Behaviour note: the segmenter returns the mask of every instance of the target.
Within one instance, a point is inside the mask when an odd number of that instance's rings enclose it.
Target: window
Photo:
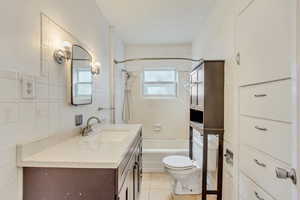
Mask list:
[[[144,70],[143,75],[143,92],[144,96],[153,97],[159,97],[163,96],[168,97],[173,97],[177,96],[177,74],[176,70]]]

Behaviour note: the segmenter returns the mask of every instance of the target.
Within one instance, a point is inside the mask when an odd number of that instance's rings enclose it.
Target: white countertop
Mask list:
[[[82,137],[77,135],[64,140],[54,145],[45,148],[41,151],[28,156],[22,156],[22,145],[19,145],[18,155],[23,158],[19,158],[18,165],[20,167],[46,167],[69,168],[117,168],[129,149],[137,135],[140,131],[142,127],[140,124],[122,124],[118,125],[99,125],[94,127],[94,134],[91,136]]]

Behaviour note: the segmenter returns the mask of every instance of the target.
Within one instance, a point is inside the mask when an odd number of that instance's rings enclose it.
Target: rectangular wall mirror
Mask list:
[[[81,105],[92,104],[92,80],[93,82],[92,75],[92,57],[89,52],[82,47],[78,45],[73,45],[72,48],[71,72],[71,104],[74,105]]]

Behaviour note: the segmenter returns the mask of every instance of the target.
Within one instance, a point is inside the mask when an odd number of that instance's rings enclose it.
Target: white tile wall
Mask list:
[[[53,51],[55,47],[55,42],[67,40],[73,42],[77,41],[68,33],[59,27],[46,17],[42,17],[42,59],[41,76],[35,76],[36,84],[36,98],[29,100],[22,99],[20,87],[22,74],[21,72],[5,70],[0,71],[0,152],[0,191],[1,195],[0,199],[15,200],[17,199],[18,184],[16,162],[16,144],[23,143],[55,134],[77,131],[80,130],[74,126],[74,115],[83,113],[85,121],[91,115],[101,115],[97,110],[98,106],[105,107],[109,107],[108,88],[104,84],[103,77],[96,77],[94,87],[95,92],[92,105],[74,107],[68,104],[67,93],[67,86],[66,73],[69,68],[65,66],[56,64],[52,57]],[[108,120],[110,113],[100,113]]]

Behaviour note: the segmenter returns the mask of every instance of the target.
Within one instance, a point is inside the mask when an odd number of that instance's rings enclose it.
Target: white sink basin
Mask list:
[[[124,140],[129,136],[128,132],[122,132],[118,131],[120,132],[110,131],[106,131],[102,133],[101,132],[98,136],[97,135],[95,139],[101,143],[108,142],[120,142]]]
[[[109,132],[130,132],[130,129],[122,127],[113,127],[93,126],[93,130],[96,132],[104,133]]]

